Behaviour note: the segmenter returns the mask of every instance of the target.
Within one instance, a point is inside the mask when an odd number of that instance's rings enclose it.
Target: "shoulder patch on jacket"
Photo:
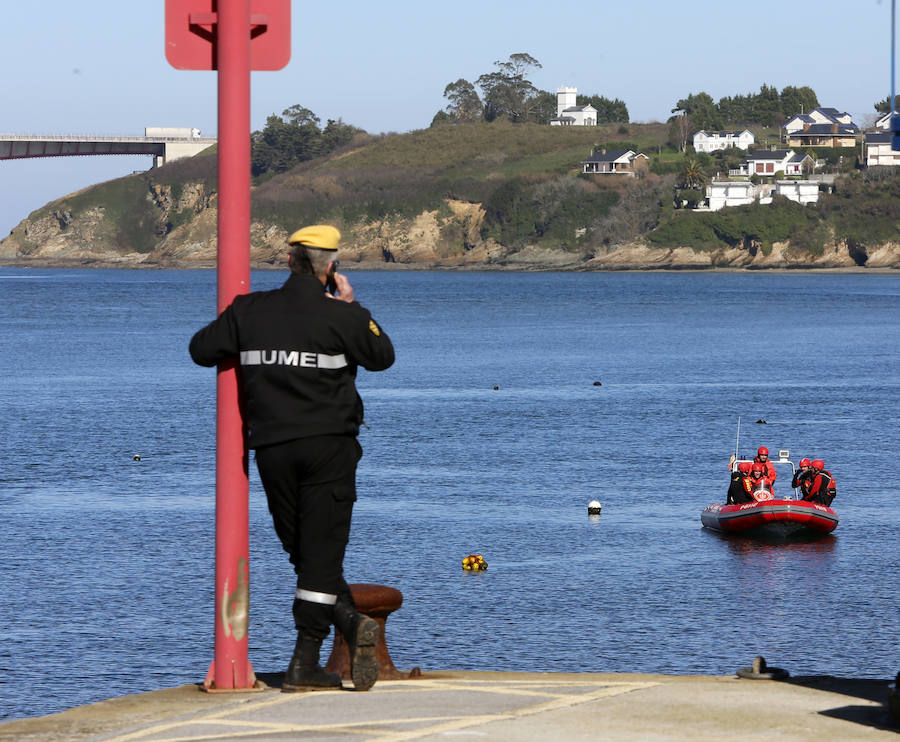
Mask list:
[[[369,324],[369,328],[372,333],[377,336],[381,335],[380,329],[374,320],[370,319]]]

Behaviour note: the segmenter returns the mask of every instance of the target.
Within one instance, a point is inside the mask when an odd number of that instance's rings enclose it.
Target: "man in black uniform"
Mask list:
[[[343,634],[350,652],[352,679],[357,690],[368,690],[378,677],[375,655],[379,624],[357,612],[343,573],[343,558],[349,535],[353,503],[356,499],[355,472],[362,452],[357,440],[364,407],[354,384],[358,366],[374,372],[389,368],[395,359],[391,341],[363,307],[356,303],[347,277],[335,271],[339,231],[332,226],[318,225],[299,230],[289,237],[291,275],[280,289],[237,296],[217,319],[195,334],[190,343],[190,355],[199,365],[212,366],[229,357],[239,356],[249,448],[256,450],[256,462],[276,531],[298,577],[292,616],[299,636],[282,686],[286,690],[341,687],[339,676],[325,672],[319,664],[320,647],[332,624]]]
[[[743,483],[746,478],[750,476],[750,470],[751,466],[750,462],[740,462],[738,466],[737,470],[732,472],[730,484],[729,488],[727,492],[726,504],[741,504],[754,501],[752,497],[747,493]]]

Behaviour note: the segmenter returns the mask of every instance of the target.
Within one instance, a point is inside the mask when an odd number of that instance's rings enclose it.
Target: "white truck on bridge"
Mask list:
[[[201,134],[200,130],[196,128],[186,127],[145,127],[145,137],[152,138],[200,138]]]

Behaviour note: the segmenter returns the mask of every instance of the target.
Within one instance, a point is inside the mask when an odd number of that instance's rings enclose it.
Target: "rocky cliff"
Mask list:
[[[864,250],[841,243],[828,245],[821,255],[797,252],[786,243],[776,243],[769,251],[751,247],[700,251],[687,246],[670,249],[636,243],[607,247],[595,253],[580,254],[534,246],[513,249],[480,237],[484,212],[480,205],[446,198],[444,209],[422,212],[414,218],[394,217],[339,226],[344,234],[340,258],[343,264],[366,268],[564,270],[727,269],[859,269],[900,268],[900,240]],[[76,193],[47,205],[19,224],[0,244],[0,264],[43,266],[99,266],[175,268],[214,267],[216,259],[217,195],[204,183],[185,183],[176,187],[144,181],[140,218],[133,227],[142,236],[140,246],[122,229],[122,214],[96,204],[76,210],[71,204]],[[278,266],[285,262],[286,228],[254,221],[251,226],[251,262],[254,267]]]

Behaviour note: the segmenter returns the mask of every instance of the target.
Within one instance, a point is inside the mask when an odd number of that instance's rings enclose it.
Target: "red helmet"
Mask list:
[[[768,448],[764,446],[760,446],[758,449],[757,454],[758,455],[762,456],[763,455],[768,456],[769,452]]]
[[[811,462],[811,466],[815,469],[820,470],[824,469],[824,461],[822,460],[816,459]]]
[[[751,472],[764,472],[766,469],[765,465],[761,462],[754,462],[751,468]]]
[[[803,458],[805,459],[801,459],[799,463],[799,467],[803,468],[806,467],[810,467],[811,463],[809,459],[807,458]]]
[[[750,462],[742,462],[738,464],[738,471],[745,474],[750,472],[751,468]]]

